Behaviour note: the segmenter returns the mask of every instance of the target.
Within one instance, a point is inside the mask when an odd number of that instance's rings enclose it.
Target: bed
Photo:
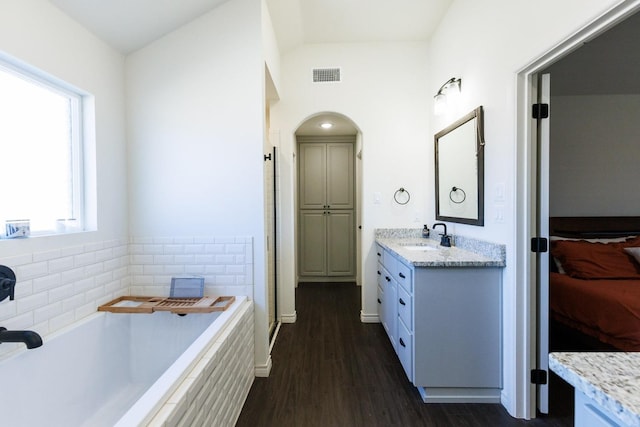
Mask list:
[[[615,349],[625,351],[640,351],[640,217],[550,217],[550,261],[549,300],[551,327],[573,332],[575,337],[587,337],[578,341],[592,343],[586,349]]]

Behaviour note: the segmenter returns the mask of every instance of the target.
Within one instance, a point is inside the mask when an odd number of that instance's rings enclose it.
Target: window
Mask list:
[[[82,95],[53,80],[0,61],[0,160],[0,235],[4,235],[6,221],[29,220],[32,235],[81,230],[83,226],[82,121]]]

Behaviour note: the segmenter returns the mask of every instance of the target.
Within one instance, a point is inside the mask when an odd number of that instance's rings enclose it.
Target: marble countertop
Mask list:
[[[453,237],[454,244],[450,247],[439,246],[439,241],[434,238],[420,238],[420,230],[392,229],[376,230],[376,242],[382,246],[416,267],[505,267],[505,245],[496,244],[457,236]],[[408,250],[409,246],[423,246],[431,248],[426,250]]]
[[[640,353],[612,352],[583,352],[579,353],[567,352],[550,353],[549,360],[549,367],[559,376],[611,413],[616,415],[624,424],[629,426],[640,427]]]

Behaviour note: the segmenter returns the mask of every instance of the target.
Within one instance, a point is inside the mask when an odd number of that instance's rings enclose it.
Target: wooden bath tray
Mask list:
[[[168,311],[179,314],[198,313],[207,313],[217,311],[224,311],[235,301],[235,297],[231,296],[192,298],[176,298],[154,297],[128,296],[122,296],[98,307],[98,311],[106,311],[116,313],[152,313],[156,311]]]

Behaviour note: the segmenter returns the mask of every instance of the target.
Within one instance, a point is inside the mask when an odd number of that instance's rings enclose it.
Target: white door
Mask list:
[[[550,134],[549,130],[550,118],[550,74],[539,75],[538,88],[538,103],[548,105],[549,117],[537,120],[537,193],[537,218],[536,233],[538,238],[549,239],[549,154]],[[537,369],[548,372],[546,384],[537,384],[537,404],[539,412],[548,414],[549,410],[548,360],[549,346],[549,252],[537,254],[537,332]]]

